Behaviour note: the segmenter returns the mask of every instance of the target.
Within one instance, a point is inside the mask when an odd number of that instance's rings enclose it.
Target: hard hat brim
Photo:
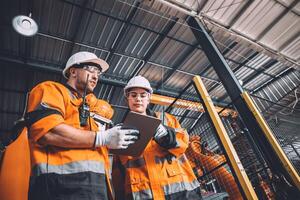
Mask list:
[[[124,89],[124,93],[126,96],[126,92],[131,89],[134,88],[141,88],[146,90],[151,94],[153,94],[153,89],[151,88],[140,86],[127,86],[129,87],[125,87]]]
[[[104,72],[108,70],[109,66],[107,62],[101,59],[90,59],[92,60],[88,60],[84,62],[90,62],[95,63],[99,65],[100,65],[101,69],[101,72]]]
[[[109,66],[109,64],[105,61],[99,58],[95,59],[85,60],[85,61],[81,63],[86,63],[91,62],[96,64],[100,66],[101,67],[101,71],[102,73],[108,70]],[[67,77],[67,73],[72,66],[70,66],[66,68],[63,71],[63,76],[68,79],[70,77]],[[78,64],[80,64],[79,62]]]

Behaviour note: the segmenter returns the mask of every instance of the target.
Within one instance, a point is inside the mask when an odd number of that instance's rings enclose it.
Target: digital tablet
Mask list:
[[[161,122],[161,120],[155,117],[150,116],[141,114],[136,112],[130,111],[127,115],[123,123],[125,126],[134,127],[138,129],[140,133],[140,136],[138,140],[134,143],[129,145],[127,149],[110,149],[110,152],[114,154],[133,156],[137,156],[141,155],[144,150],[149,142],[155,134],[156,130]]]

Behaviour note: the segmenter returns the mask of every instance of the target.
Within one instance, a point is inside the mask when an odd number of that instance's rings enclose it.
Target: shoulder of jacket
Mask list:
[[[91,98],[92,101],[90,105],[90,111],[102,116],[108,119],[111,119],[114,113],[114,111],[112,107],[107,101],[100,99],[96,99],[95,103]]]
[[[103,105],[105,105],[111,107],[111,106],[107,101],[102,99],[98,99],[98,102],[102,104]]]
[[[111,103],[110,105],[107,101],[100,99],[98,99],[98,103],[96,104],[101,105],[102,108],[107,108],[105,109],[111,113],[110,119],[112,117],[114,110],[112,106],[111,107]]]
[[[32,88],[31,92],[33,91],[37,91],[51,89],[55,88],[59,91],[63,92],[67,92],[68,90],[63,84],[53,81],[45,81],[43,82],[42,82],[38,84]]]
[[[35,87],[42,87],[51,86],[62,87],[66,87],[62,84],[54,81],[46,81],[42,82],[36,85]]]

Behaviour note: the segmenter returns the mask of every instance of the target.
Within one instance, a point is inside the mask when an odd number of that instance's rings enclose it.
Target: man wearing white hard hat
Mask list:
[[[104,123],[96,123],[95,119],[90,116],[90,112],[94,112],[102,118],[109,120],[113,116],[113,111],[111,107],[106,101],[97,99],[93,93],[99,79],[100,74],[106,71],[109,66],[104,60],[98,58],[95,54],[88,52],[78,52],[70,57],[63,71],[63,76],[68,79],[66,85],[51,81],[47,81],[39,84],[32,89],[29,96],[27,112],[31,157],[31,164],[32,168],[31,173],[29,193],[29,199],[81,199],[113,199],[109,168],[108,149],[119,149],[126,148],[137,139],[138,131],[133,129],[123,129],[119,125],[107,130]]]
[[[129,80],[128,84],[124,87],[124,93],[130,110],[141,114],[154,116],[163,120],[157,129],[152,140],[147,145],[142,155],[137,157],[120,155],[114,162],[121,165],[120,170],[126,173],[124,177],[125,184],[121,184],[112,177],[115,184],[115,188],[118,192],[122,192],[121,188],[125,185],[125,195],[116,194],[117,196],[127,200],[149,199],[159,200],[168,199],[197,200],[202,199],[200,189],[200,185],[196,178],[190,165],[184,153],[188,146],[189,141],[189,137],[186,131],[182,129],[179,123],[175,117],[166,113],[155,113],[148,109],[148,107],[153,90],[148,80],[142,76],[136,76]],[[114,171],[119,169],[114,167]]]

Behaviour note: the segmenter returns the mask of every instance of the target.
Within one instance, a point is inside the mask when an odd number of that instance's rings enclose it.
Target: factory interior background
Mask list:
[[[69,57],[79,51],[89,51],[108,62],[110,69],[102,75],[95,91],[96,96],[109,102],[115,111],[113,118],[114,123],[122,122],[128,111],[127,104],[123,95],[123,88],[132,77],[139,75],[146,77],[155,91],[150,106],[153,111],[167,112],[175,116],[190,135],[190,144],[186,154],[201,185],[201,191],[204,199],[266,199],[271,192],[274,199],[283,199],[291,187],[299,191],[300,187],[299,175],[300,171],[300,103],[300,2],[296,0],[10,0],[1,3],[0,41],[0,139],[11,129],[15,120],[22,116],[25,106],[26,94],[37,84],[46,80],[65,82],[62,72]],[[33,36],[27,37],[16,32],[12,25],[12,19],[19,15],[30,16],[38,24],[38,32]],[[275,175],[283,191],[279,192],[271,186]]]

